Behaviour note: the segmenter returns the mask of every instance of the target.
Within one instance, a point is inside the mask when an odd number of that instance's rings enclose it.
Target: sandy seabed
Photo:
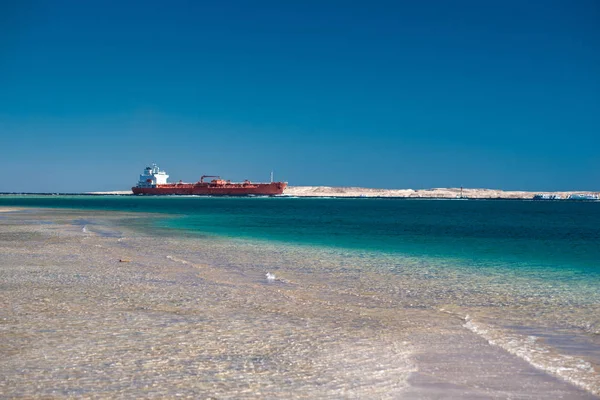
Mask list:
[[[324,398],[493,399],[595,398],[592,394],[541,370],[482,336],[464,319],[443,310],[413,304],[409,294],[397,300],[380,292],[395,278],[394,287],[410,287],[410,282],[371,271],[330,264],[323,258],[308,259],[305,253],[254,244],[242,245],[222,239],[158,236],[127,228],[129,222],[146,216],[134,214],[64,210],[8,210],[0,218],[0,398],[116,398],[313,399]],[[266,271],[274,274],[274,279],[266,279]]]

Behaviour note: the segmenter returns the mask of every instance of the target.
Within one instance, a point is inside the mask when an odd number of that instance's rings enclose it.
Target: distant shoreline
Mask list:
[[[355,187],[304,186],[289,186],[284,193],[284,197],[341,198],[387,198],[410,199],[473,199],[490,200],[494,199],[501,200],[532,200],[536,194],[555,196],[557,200],[566,200],[571,194],[595,194],[599,192],[587,191],[544,191],[540,192],[526,191],[506,191],[494,189],[439,188],[414,190],[410,189],[378,189]],[[111,195],[133,195],[131,191],[114,191],[71,193],[37,193],[5,192],[0,195],[69,195],[88,196]]]

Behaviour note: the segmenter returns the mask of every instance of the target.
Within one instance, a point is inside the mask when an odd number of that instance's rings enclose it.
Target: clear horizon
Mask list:
[[[293,186],[351,186],[412,189],[455,187],[537,191],[600,190],[598,159],[600,135],[600,4],[594,1],[475,2],[324,2],[225,1],[221,2],[163,1],[47,1],[0,3],[0,167],[4,172],[0,192],[76,192],[126,190],[135,184],[143,168],[154,161],[171,176],[170,180],[196,181],[202,174],[219,175],[232,180],[268,180],[270,171]]]

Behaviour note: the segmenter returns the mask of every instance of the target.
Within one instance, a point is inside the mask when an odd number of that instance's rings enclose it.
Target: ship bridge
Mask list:
[[[140,178],[137,187],[143,188],[147,188],[156,187],[156,185],[160,185],[167,184],[167,180],[169,176],[165,171],[161,171],[156,164],[152,164],[150,167],[146,167],[144,171],[140,176]]]

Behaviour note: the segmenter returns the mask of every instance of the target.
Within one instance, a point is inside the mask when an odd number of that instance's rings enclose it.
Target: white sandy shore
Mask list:
[[[83,194],[102,195],[131,195],[134,193],[130,190],[125,190],[123,191],[106,191],[90,192],[86,192]]]
[[[421,189],[416,190],[410,189],[378,189],[354,187],[303,186],[294,186],[288,188],[285,192],[286,195],[304,197],[308,196],[323,197],[389,197],[412,198],[446,198],[451,199],[461,197],[461,188],[443,188]],[[531,199],[537,194],[545,194],[556,195],[562,198],[567,198],[570,194],[577,193],[593,193],[591,192],[572,191],[566,192],[541,192],[519,191],[505,191],[497,189],[462,189],[462,198],[485,199],[505,198],[508,199]]]
[[[387,197],[410,198],[439,198],[454,199],[461,197],[461,188],[455,188],[409,189],[384,189],[353,187],[307,186],[290,186],[285,190],[284,194],[289,196],[306,197]],[[462,189],[462,198],[481,199],[531,199],[537,194],[542,194],[555,195],[561,198],[566,198],[573,193],[593,194],[596,192],[582,191],[548,192],[514,191],[505,191],[498,189]],[[110,191],[106,192],[90,192],[87,194],[128,195],[133,193],[130,191]]]

